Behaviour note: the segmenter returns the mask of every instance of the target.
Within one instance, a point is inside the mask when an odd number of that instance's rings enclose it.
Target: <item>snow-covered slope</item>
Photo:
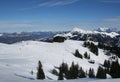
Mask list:
[[[5,44],[0,43],[0,80],[2,80],[5,82],[10,81],[8,80],[21,79],[19,80],[26,79],[35,80],[36,78],[37,65],[39,60],[42,62],[44,71],[46,76],[46,79],[50,79],[57,80],[58,77],[52,74],[51,73],[50,71],[56,67],[60,67],[58,66],[63,62],[68,63],[69,67],[73,61],[76,63],[77,63],[84,68],[84,71],[88,70],[90,67],[94,68],[96,74],[97,69],[99,65],[99,64],[103,64],[104,60],[109,58],[108,56],[104,55],[104,51],[100,49],[99,50],[99,55],[97,56],[89,51],[88,48],[82,47],[83,43],[82,41],[78,41],[68,40],[63,43],[50,43],[42,42],[32,41],[28,41],[12,44],[11,45]],[[88,60],[83,58],[83,59],[78,58],[73,55],[73,54],[77,48],[81,54],[83,54],[87,51],[90,54],[91,60],[95,60],[95,64],[92,64],[88,63]],[[31,75],[30,71],[33,71],[33,75]]]

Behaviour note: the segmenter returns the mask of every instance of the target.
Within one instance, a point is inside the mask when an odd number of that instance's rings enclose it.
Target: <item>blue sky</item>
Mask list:
[[[31,31],[63,31],[70,30],[75,27],[78,27],[82,29],[88,29],[92,30],[100,27],[117,28],[119,31],[120,29],[120,0],[0,0],[0,32],[12,32]]]

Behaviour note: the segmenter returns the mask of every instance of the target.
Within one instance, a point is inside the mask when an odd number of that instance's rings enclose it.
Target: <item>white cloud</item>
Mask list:
[[[20,9],[21,10],[27,10],[41,7],[50,7],[63,6],[72,4],[77,2],[81,0],[47,0],[49,1],[39,2],[33,5],[36,5],[31,7]]]
[[[39,4],[38,6],[41,6],[39,7],[44,6],[51,7],[58,6],[62,6],[72,4],[79,1],[80,0],[49,0],[51,1],[44,2]]]
[[[83,21],[78,22],[74,22],[64,25],[67,27],[77,27],[85,29],[94,29],[103,27],[114,28],[118,28],[116,29],[120,30],[120,16],[117,17],[111,18],[110,18],[97,21],[89,22],[81,22]]]
[[[120,3],[120,0],[100,0],[101,2],[108,3]]]
[[[26,27],[33,27],[35,25],[33,23],[29,23],[19,22],[0,22],[0,28],[9,28],[7,27],[11,28],[15,28]]]
[[[106,19],[104,19],[104,21],[109,22],[116,23],[120,23],[120,16],[118,16],[118,17]]]

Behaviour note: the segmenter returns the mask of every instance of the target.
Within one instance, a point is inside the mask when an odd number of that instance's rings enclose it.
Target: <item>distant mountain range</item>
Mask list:
[[[22,41],[32,40],[39,41],[49,42],[53,42],[54,37],[59,36],[60,36],[64,37],[68,39],[68,38],[74,40],[81,40],[86,41],[84,40],[89,40],[97,42],[103,42],[110,45],[114,46],[119,45],[120,47],[120,32],[118,31],[116,30],[118,29],[112,28],[98,28],[98,29],[93,31],[80,29],[81,28],[73,28],[72,31],[56,32],[29,32],[13,33],[1,33],[0,36],[0,43],[5,43],[10,44]]]
[[[46,41],[46,40],[51,38],[57,34],[61,33],[60,34],[65,32],[22,32],[20,33],[1,33],[0,36],[0,43],[5,43],[10,44],[22,41],[32,40],[41,41]]]
[[[74,40],[78,40],[82,41],[80,40],[84,41],[88,40],[96,42],[102,42],[112,46],[118,46],[118,43],[120,46],[119,42],[120,44],[120,35],[116,32],[106,32],[107,28],[105,31],[105,29],[101,29],[102,31],[103,32],[98,31],[94,31],[84,30],[77,28],[73,28],[73,30],[67,33],[57,34],[56,36],[66,37],[67,38]]]

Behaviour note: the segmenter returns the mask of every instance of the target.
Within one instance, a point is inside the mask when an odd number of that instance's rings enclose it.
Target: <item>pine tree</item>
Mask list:
[[[110,68],[110,61],[109,60],[105,60],[103,66],[107,68]]]
[[[101,42],[99,42],[98,45],[99,48],[103,49],[104,48],[104,44]]]
[[[45,79],[45,75],[43,71],[41,62],[39,60],[38,65],[38,70],[37,75],[37,79]]]
[[[110,74],[112,77],[113,78],[120,78],[120,66],[118,60],[114,62],[113,61],[110,69]]]
[[[61,66],[59,69],[59,73],[58,80],[63,80],[64,79],[63,76],[63,72]]]
[[[68,79],[75,79],[74,76],[74,63],[73,61],[69,71]]]
[[[109,69],[111,66],[111,64],[109,60],[107,62],[108,65],[107,65]]]
[[[88,58],[88,53],[86,51],[84,54],[84,58],[88,59],[86,58]]]
[[[79,66],[80,65],[76,64],[74,70],[74,78],[77,78],[78,76]]]
[[[98,56],[98,45],[97,47],[94,43],[90,42],[92,43],[88,42],[84,42],[84,45],[89,48],[91,52],[92,52]]]
[[[66,78],[68,78],[68,67],[67,63],[65,63],[63,62],[60,67],[61,67],[62,71],[65,75]]]
[[[89,56],[87,52],[84,53],[84,58],[89,59],[90,59],[90,54]]]
[[[66,73],[68,71],[68,67],[67,63],[65,63],[63,62],[60,67],[62,68],[63,73]]]
[[[79,67],[77,63],[76,66],[73,61],[72,64],[68,73],[68,79],[76,79],[78,76]]]
[[[88,76],[91,78],[95,78],[94,70],[95,69],[91,68],[89,70]]]
[[[107,59],[106,61],[105,59],[104,64],[104,65],[102,66],[107,67]]]
[[[95,44],[91,43],[90,47],[90,51],[97,55],[98,57],[98,48]]]
[[[88,56],[88,59],[90,59],[90,53]]]
[[[74,55],[77,57],[82,59],[84,57],[78,52],[80,51],[76,50]]]
[[[86,76],[84,71],[81,66],[80,69],[78,73],[79,78],[85,78]]]
[[[83,45],[85,47],[87,47],[87,42],[85,41]]]
[[[105,79],[106,79],[106,74],[105,70],[101,67],[99,66],[97,73],[96,78]]]
[[[98,57],[98,46],[95,46],[95,53]]]
[[[105,68],[105,71],[108,75],[110,73],[110,69],[109,68]]]

